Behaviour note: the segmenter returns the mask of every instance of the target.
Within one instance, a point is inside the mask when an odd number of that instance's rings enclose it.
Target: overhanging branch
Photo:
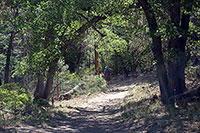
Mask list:
[[[81,38],[85,37],[83,36],[86,30],[88,30],[88,28],[92,26],[94,24],[102,20],[104,20],[107,18],[104,16],[94,16],[94,17],[81,26],[78,30],[77,29],[75,33],[76,35],[70,39],[67,39],[65,43],[65,48],[63,49],[67,49],[69,45],[73,43],[77,38]]]
[[[93,29],[101,35],[101,37],[103,37],[107,36],[102,33],[92,24],[93,25],[91,25]],[[85,19],[85,21],[86,19],[88,23],[90,20],[82,14],[78,13],[76,13]]]

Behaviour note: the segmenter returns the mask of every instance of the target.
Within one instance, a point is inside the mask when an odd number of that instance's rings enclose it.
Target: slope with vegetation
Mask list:
[[[100,76],[106,65],[110,68],[113,76],[124,75],[125,79],[132,78],[141,73],[152,72],[158,82],[158,92],[155,96],[158,102],[167,108],[168,114],[173,109],[178,109],[184,112],[187,107],[198,105],[200,93],[199,78],[200,80],[200,46],[199,39],[200,23],[199,19],[200,9],[198,0],[167,0],[165,1],[157,0],[60,0],[56,1],[52,0],[2,0],[0,4],[0,87],[0,128],[8,125],[10,119],[20,120],[20,116],[25,116],[24,119],[34,119],[34,115],[39,115],[37,121],[41,121],[46,118],[46,114],[50,105],[49,102],[56,103],[60,100],[69,99],[83,95],[90,95],[97,92],[106,92],[108,88],[104,79]],[[151,87],[146,90],[150,91]]]

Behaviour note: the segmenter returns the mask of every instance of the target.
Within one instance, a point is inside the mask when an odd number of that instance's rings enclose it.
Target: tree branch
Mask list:
[[[66,50],[68,46],[74,42],[74,40],[76,40],[79,36],[79,38],[83,38],[83,36],[86,30],[89,30],[87,29],[93,25],[93,24],[98,22],[102,20],[105,20],[107,18],[104,16],[94,16],[93,18],[86,23],[81,26],[75,33],[77,33],[77,35],[76,35],[70,39],[67,39],[65,43],[65,48]]]
[[[102,33],[92,24],[93,25],[91,25],[93,29],[101,35],[101,37],[103,37],[107,36]],[[85,19],[85,21],[86,19],[88,23],[90,20],[82,14],[78,13],[76,13]]]

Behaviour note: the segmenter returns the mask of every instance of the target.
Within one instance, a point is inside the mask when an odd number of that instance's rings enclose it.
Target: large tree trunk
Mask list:
[[[168,81],[167,77],[166,68],[164,64],[165,63],[159,62],[161,63],[157,63],[156,67],[157,73],[159,84],[161,96],[161,101],[162,99],[163,104],[169,104],[169,103],[173,104],[174,101],[168,101],[169,97],[169,96],[171,92],[168,88]]]
[[[170,40],[169,39],[168,50],[169,54],[168,69],[168,83],[170,90],[172,90],[171,94],[170,92],[170,97],[174,96],[176,91],[180,90],[180,84],[179,80],[178,65],[178,59],[180,55],[179,54],[180,52],[178,48],[177,49],[177,45],[179,41],[178,37],[174,37],[172,32],[172,36]],[[178,28],[180,21],[180,0],[175,1],[173,0],[169,0],[169,4],[172,4],[169,7],[169,11],[171,22],[172,25]],[[173,28],[175,27],[170,26]],[[175,32],[177,32],[176,29]]]
[[[41,74],[38,75],[38,80],[36,89],[34,93],[34,101],[37,101],[42,98],[44,91],[44,76]]]
[[[190,14],[185,14],[183,11],[181,21],[181,27],[184,32],[183,36],[180,38],[179,39],[179,43],[178,47],[182,54],[179,55],[181,55],[178,59],[178,63],[179,71],[178,73],[180,78],[179,79],[181,84],[180,85],[181,90],[177,90],[177,94],[185,93],[183,92],[187,91],[187,88],[185,86],[185,73],[186,61],[186,57],[185,52],[186,54],[185,46],[186,48],[187,35],[189,28]],[[189,12],[192,10],[192,6],[190,2],[193,2],[193,0],[185,0],[185,5],[189,5],[191,6],[187,6],[185,9]]]
[[[181,29],[183,33],[180,35],[183,37],[175,36],[177,37],[172,36],[169,42],[169,49],[168,49],[173,57],[172,59],[171,57],[168,63],[168,71],[169,87],[174,90],[174,94],[169,96],[179,95],[187,91],[187,89],[185,85],[185,73],[186,59],[185,50],[187,37],[187,33],[189,28],[189,23],[190,15],[183,12],[181,18],[180,8],[180,4],[176,4],[181,2],[179,1],[173,1],[172,4],[171,8],[169,10],[170,15],[171,19],[171,23],[178,28],[182,28]],[[184,8],[188,11],[191,11],[192,7],[191,5]],[[193,2],[191,1],[186,0],[184,1],[187,6],[188,2]],[[180,24],[181,21],[181,26]]]
[[[6,64],[4,74],[4,84],[8,83],[9,82],[10,68],[10,59],[12,51],[14,38],[14,32],[11,32],[9,44],[9,46],[7,50],[6,60]]]
[[[167,70],[164,62],[162,50],[161,39],[160,37],[153,37],[153,40],[152,49],[154,57],[157,62],[156,67],[157,73],[159,84],[161,96],[161,101],[162,99],[163,104],[172,104],[175,102],[173,101],[168,101],[170,96],[172,92],[172,91],[169,87],[168,85]]]
[[[162,47],[161,36],[156,35],[156,31],[158,28],[155,16],[152,9],[150,5],[147,1],[148,0],[139,0],[140,3],[145,13],[148,23],[150,30],[151,36],[153,40],[152,45],[152,50],[154,57],[154,58],[157,62],[157,71],[159,83],[160,91],[161,95],[161,99],[164,105],[165,104],[169,104],[169,103],[168,99],[171,92],[168,87],[168,83],[166,67],[164,63],[163,55],[162,51]]]
[[[50,95],[50,93],[52,89],[53,84],[53,80],[56,70],[57,64],[59,59],[56,59],[50,64],[49,69],[47,75],[47,79],[43,95],[43,97],[41,98],[46,99],[48,100]]]
[[[176,95],[178,95],[187,91],[187,88],[185,86],[185,66],[186,62],[185,55],[185,50],[177,49],[175,51],[174,49],[172,54],[176,54],[171,58],[171,56],[168,63],[168,76],[169,84],[169,88],[173,89],[173,92],[171,96],[170,94],[170,97]],[[178,38],[172,42],[173,47],[177,45],[182,45],[182,47],[185,47],[184,43],[181,43],[179,38]]]
[[[175,92],[176,96],[177,95],[181,94],[187,91],[187,89],[185,83],[185,69],[186,63],[185,52],[184,55],[182,55],[179,57],[177,62],[178,62],[177,66],[178,70],[177,69],[178,81],[179,87]]]
[[[181,16],[180,7],[180,0],[169,0],[169,9],[171,24],[175,27],[174,32],[178,32],[177,29],[181,29],[183,33],[180,35],[183,37],[179,37],[180,33],[176,36],[172,35],[170,40],[169,41],[168,49],[170,56],[170,60],[168,61],[168,65],[167,70],[163,59],[163,55],[161,41],[161,37],[158,35],[156,35],[157,25],[153,10],[152,11],[151,5],[146,1],[148,0],[139,0],[140,4],[141,4],[146,16],[149,25],[151,36],[153,40],[152,46],[152,50],[154,55],[154,57],[157,62],[157,68],[159,83],[161,93],[161,97],[164,104],[168,103],[174,105],[174,99],[173,99],[169,97],[174,97],[174,95],[178,95],[184,93],[187,89],[185,86],[185,68],[186,64],[185,49],[187,37],[187,33],[189,28],[189,21],[190,15],[188,14],[184,14],[184,11]],[[184,1],[185,8],[187,12],[191,11],[192,7],[191,2],[193,1],[187,0]]]

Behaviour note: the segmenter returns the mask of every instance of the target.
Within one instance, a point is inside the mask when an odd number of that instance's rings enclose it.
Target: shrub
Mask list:
[[[1,109],[5,109],[11,111],[15,114],[19,113],[19,112],[24,110],[27,105],[32,103],[32,102],[27,93],[25,89],[21,88],[16,84],[6,84],[1,86],[0,87],[0,107]]]
[[[100,91],[106,91],[107,89],[106,85],[106,81],[101,77],[97,75],[96,76],[94,75],[86,75],[83,77],[81,77],[77,74],[73,73],[69,73],[64,77],[65,81],[63,83],[63,90],[62,88],[61,93],[65,93],[72,89],[78,85],[81,84],[80,88],[76,90],[76,94],[75,92],[71,97],[73,98],[77,96],[78,95],[85,94],[89,94],[94,93]]]
[[[106,81],[101,77],[97,75],[95,76],[86,77],[86,80],[83,81],[84,87],[85,89],[86,87],[87,93],[93,93],[99,91],[106,91],[107,89],[106,85]]]

